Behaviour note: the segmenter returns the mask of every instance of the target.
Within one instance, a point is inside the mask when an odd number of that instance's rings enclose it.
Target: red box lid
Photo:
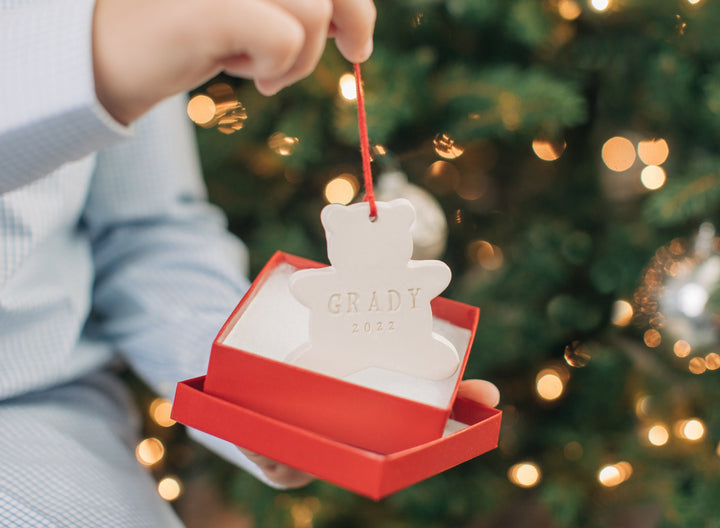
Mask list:
[[[439,438],[443,431],[453,404],[441,408],[393,395],[268,358],[224,344],[225,338],[271,273],[279,264],[286,263],[298,269],[323,267],[325,265],[278,251],[267,263],[219,333],[213,344],[204,388],[204,392],[279,420],[345,443],[384,453],[391,453]],[[449,402],[452,402],[468,359],[479,316],[478,308],[437,296],[431,303],[433,316],[469,330],[470,336],[462,362],[456,374],[457,379]],[[278,321],[278,331],[282,331],[282,321]]]
[[[211,395],[204,391],[205,376],[178,383],[172,413],[174,420],[219,437],[352,491],[376,500],[450,468],[496,447],[501,420],[501,411],[457,396],[453,407],[453,419],[468,425],[459,431],[403,450],[382,454],[349,445],[317,433],[267,416],[258,412]],[[382,435],[382,429],[375,429],[375,434]]]

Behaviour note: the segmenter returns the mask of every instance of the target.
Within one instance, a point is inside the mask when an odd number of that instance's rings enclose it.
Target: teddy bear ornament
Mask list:
[[[322,210],[321,218],[326,234],[328,255],[331,267],[300,270],[291,275],[290,290],[298,301],[310,310],[310,340],[292,352],[287,362],[341,379],[371,366],[432,380],[440,380],[452,377],[459,365],[459,356],[451,342],[432,331],[433,319],[430,302],[446,288],[450,281],[451,273],[447,265],[438,260],[411,260],[413,248],[411,227],[415,219],[415,212],[409,200],[398,199],[387,202],[377,202],[377,216],[371,219],[369,203],[364,202],[346,206],[331,203]]]

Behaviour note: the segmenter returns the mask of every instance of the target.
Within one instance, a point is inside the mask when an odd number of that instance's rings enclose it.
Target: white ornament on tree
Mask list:
[[[446,246],[448,227],[445,214],[437,200],[432,194],[418,186],[410,183],[404,173],[399,171],[390,171],[381,173],[376,189],[378,199],[388,201],[400,198],[405,198],[411,203],[416,212],[416,218],[411,230],[413,241],[413,258],[420,259],[436,259],[442,255]]]
[[[347,376],[370,367],[377,367],[421,378],[437,380],[449,378],[458,369],[459,357],[454,345],[445,338],[432,332],[433,320],[430,302],[446,288],[451,278],[450,270],[443,262],[432,260],[411,260],[413,245],[410,230],[416,215],[409,200],[399,199],[391,202],[377,202],[377,219],[371,220],[369,204],[365,202],[347,206],[332,203],[323,209],[321,218],[326,234],[330,267],[302,270],[293,274],[290,281],[290,290],[298,301],[310,309],[310,339],[288,358],[289,363],[337,377]]]
[[[705,347],[718,343],[718,330],[712,314],[707,313],[706,306],[711,294],[720,281],[720,255],[713,252],[713,244],[715,236],[715,228],[711,223],[705,222],[700,227],[695,241],[693,258],[681,262],[674,274],[666,283],[659,301],[660,312],[665,316],[665,328],[677,338],[685,340],[694,347]]]

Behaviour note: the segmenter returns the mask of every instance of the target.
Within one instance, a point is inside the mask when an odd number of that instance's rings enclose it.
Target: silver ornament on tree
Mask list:
[[[708,301],[720,282],[720,256],[713,250],[716,229],[710,222],[705,222],[699,228],[691,254],[676,263],[659,299],[659,310],[665,316],[665,329],[676,338],[684,340],[694,348],[703,348],[718,344],[718,329],[716,317],[709,308]]]
[[[416,212],[416,219],[411,229],[411,233],[413,240],[413,259],[438,259],[443,253],[447,243],[448,226],[445,214],[436,198],[426,190],[409,182],[407,176],[399,170],[390,170],[380,174],[376,187],[376,194],[379,200],[388,201],[399,198],[405,198],[412,204]]]

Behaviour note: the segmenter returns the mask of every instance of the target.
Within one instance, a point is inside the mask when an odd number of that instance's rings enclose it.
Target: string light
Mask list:
[[[218,82],[209,86],[206,91],[212,98],[216,107],[214,120],[204,126],[206,127],[216,125],[219,132],[226,134],[231,134],[243,128],[247,117],[247,113],[244,107],[238,100],[233,89],[229,84],[222,82]]]
[[[146,466],[150,466],[157,463],[164,457],[165,451],[163,443],[158,438],[147,438],[140,441],[136,447],[135,453],[137,460],[142,464]]]
[[[650,165],[641,170],[641,182],[645,188],[652,190],[656,190],[662,187],[666,181],[666,175],[664,170],[660,167],[656,165]]]
[[[693,374],[699,375],[704,373],[708,369],[704,358],[696,357],[691,359],[688,365],[688,370]]]
[[[706,355],[705,359],[705,363],[708,370],[717,370],[720,366],[720,355],[714,352]]]
[[[437,194],[445,194],[453,191],[459,186],[460,174],[458,170],[452,163],[442,160],[438,160],[431,164],[428,168],[426,175],[426,182],[429,189]]]
[[[268,146],[279,155],[284,156],[288,156],[292,154],[299,143],[299,139],[295,137],[291,137],[281,132],[274,132],[268,139]]]
[[[596,11],[601,12],[607,10],[610,6],[610,0],[590,0],[590,6]]]
[[[641,160],[647,165],[662,165],[667,160],[669,153],[669,148],[667,142],[663,139],[655,139],[651,140],[640,141],[637,148],[638,154]]]
[[[608,168],[614,171],[619,172],[627,170],[635,163],[636,157],[635,149],[631,141],[626,138],[620,136],[616,136],[607,140],[602,147],[601,155],[604,162]]]
[[[683,340],[679,340],[675,342],[673,347],[673,351],[676,356],[680,358],[686,357],[690,354],[691,350],[691,346],[687,341]]]
[[[573,20],[579,17],[582,11],[580,6],[573,0],[559,0],[557,7],[559,15],[566,20]]]
[[[482,267],[488,270],[497,270],[502,266],[503,260],[503,255],[502,251],[499,247],[484,240],[477,240],[472,242],[468,247],[468,257],[471,262],[479,264]]]
[[[565,383],[569,376],[567,369],[560,365],[543,369],[536,375],[536,392],[541,399],[548,401],[554,401],[561,397],[565,389]]]
[[[293,519],[293,524],[294,528],[312,528],[314,515],[320,510],[320,500],[316,497],[307,497],[301,501],[293,502],[290,508],[290,513]]]
[[[578,341],[574,341],[565,347],[564,358],[567,364],[573,367],[578,368],[586,366],[592,358],[588,347]]]
[[[638,397],[635,403],[635,412],[638,417],[643,417],[648,415],[648,411],[650,400],[650,396],[643,395]]]
[[[653,329],[650,329],[645,332],[643,336],[643,340],[646,345],[651,348],[656,348],[661,344],[662,340],[661,334],[657,330]]]
[[[534,139],[532,143],[532,149],[538,158],[545,161],[554,161],[560,158],[564,152],[567,145],[565,141],[556,141],[552,142],[547,140],[538,139]]]
[[[356,177],[352,174],[348,173],[344,173],[334,178],[327,183],[325,187],[324,194],[325,198],[328,203],[337,203],[345,205],[351,202],[357,193],[359,188],[359,183]]]
[[[348,101],[353,101],[357,99],[357,92],[355,78],[352,73],[344,73],[340,78],[338,82],[338,91],[342,98]]]
[[[149,409],[149,414],[155,423],[162,427],[172,427],[176,422],[170,418],[172,408],[172,404],[168,399],[162,398],[156,398],[151,403]]]
[[[454,159],[459,157],[464,153],[464,149],[457,145],[452,137],[447,133],[443,132],[437,134],[433,140],[434,151],[441,157],[448,159]]]
[[[629,479],[633,471],[632,467],[628,462],[622,461],[612,465],[607,465],[601,468],[597,478],[601,485],[608,487],[612,487],[617,486]]]
[[[174,501],[182,494],[182,486],[180,480],[176,477],[172,476],[168,476],[159,481],[157,488],[159,494],[165,501]]]
[[[189,117],[195,124],[202,125],[209,123],[214,119],[216,111],[215,103],[211,97],[203,94],[199,94],[192,97],[187,104],[187,113]]]
[[[705,427],[703,422],[697,418],[688,418],[690,419],[678,420],[674,425],[673,430],[676,436],[682,439],[693,441],[697,441],[703,438],[705,433]]]
[[[647,434],[648,441],[655,446],[663,446],[668,442],[669,438],[669,432],[667,427],[663,423],[658,423],[650,427]]]
[[[621,327],[629,325],[632,319],[634,312],[632,305],[626,300],[618,300],[613,303],[611,318],[611,322],[617,326],[621,326]]]
[[[539,482],[541,478],[541,472],[539,466],[532,462],[522,462],[514,465],[508,470],[508,477],[511,482],[516,485],[523,488],[530,488],[536,486]]]

